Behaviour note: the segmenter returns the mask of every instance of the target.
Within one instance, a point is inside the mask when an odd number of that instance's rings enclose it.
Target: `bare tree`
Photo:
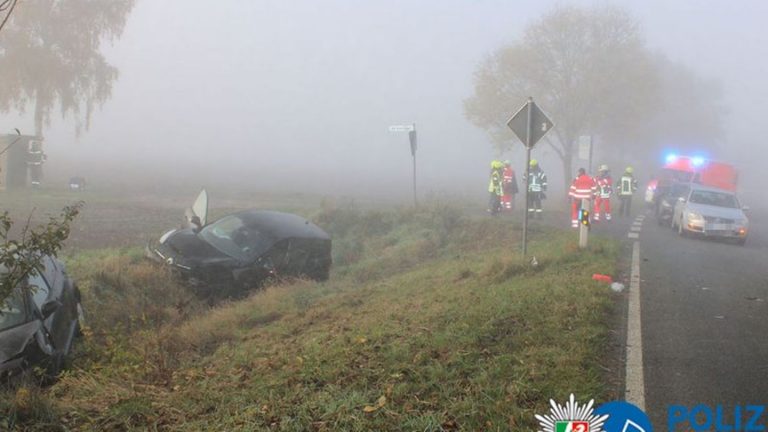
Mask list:
[[[501,150],[509,149],[515,141],[505,124],[510,115],[529,96],[533,96],[557,124],[546,141],[561,159],[566,185],[571,177],[575,143],[581,134],[598,135],[607,130],[621,130],[627,137],[637,133],[652,113],[652,104],[657,97],[658,79],[651,57],[644,45],[637,23],[623,11],[613,8],[584,9],[569,7],[556,9],[525,29],[523,39],[496,52],[479,66],[476,72],[474,94],[465,101],[465,113],[469,120],[488,132],[496,146]]]
[[[24,113],[30,104],[34,110],[35,133],[42,137],[43,127],[49,123],[52,110],[58,103],[62,116],[73,115],[76,121],[76,132],[88,128],[93,110],[110,97],[112,86],[118,74],[117,69],[106,62],[100,51],[102,42],[115,39],[121,35],[128,15],[134,5],[134,0],[115,0],[103,1],[81,0],[27,0],[18,7],[8,21],[0,41],[0,79],[4,83],[0,90],[0,110],[7,111],[14,110]]]

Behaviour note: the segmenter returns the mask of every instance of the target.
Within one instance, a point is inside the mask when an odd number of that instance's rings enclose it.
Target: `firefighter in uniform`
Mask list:
[[[611,219],[611,196],[613,191],[612,188],[612,179],[610,175],[608,166],[604,164],[599,167],[598,175],[595,179],[597,189],[597,193],[595,198],[594,215],[594,221],[599,222],[601,218],[601,214],[604,214],[605,220],[610,221]]]
[[[638,186],[637,180],[633,177],[633,168],[629,165],[620,179],[619,189],[620,205],[620,216],[630,216],[632,199],[634,192],[637,190]]]
[[[488,189],[490,195],[489,200],[488,212],[492,215],[496,215],[501,209],[501,199],[503,192],[503,163],[497,160],[491,161],[491,168],[490,179]]]
[[[547,179],[546,175],[540,167],[537,160],[533,159],[530,161],[529,170],[530,174],[529,178],[524,178],[524,182],[527,184],[528,190],[528,195],[527,210],[529,215],[535,215],[536,217],[541,218],[543,213],[542,206],[542,200],[546,198],[545,192],[547,191]]]
[[[595,180],[590,176],[586,174],[586,170],[583,168],[579,168],[578,175],[573,181],[569,190],[569,196],[571,200],[572,211],[571,213],[572,217],[571,224],[573,228],[578,228],[579,224],[579,211],[582,207],[582,200],[585,199],[590,200],[597,194],[597,186]]]
[[[502,209],[508,211],[512,211],[514,206],[514,196],[518,193],[518,189],[516,177],[510,161],[504,161],[503,180],[502,186],[503,190],[503,194],[501,200]]]

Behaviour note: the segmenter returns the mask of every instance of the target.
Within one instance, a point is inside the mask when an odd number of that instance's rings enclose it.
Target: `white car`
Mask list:
[[[675,205],[672,220],[672,227],[677,229],[679,234],[683,236],[690,234],[695,234],[710,237],[716,237],[732,239],[741,245],[745,244],[749,229],[749,222],[744,212],[747,207],[742,207],[734,193],[730,191],[696,185],[691,185],[690,191],[679,198]]]

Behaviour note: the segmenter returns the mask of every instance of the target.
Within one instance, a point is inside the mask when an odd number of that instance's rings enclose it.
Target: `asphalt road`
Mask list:
[[[640,293],[646,410],[656,431],[666,431],[669,405],[683,405],[690,409],[699,404],[709,405],[714,410],[719,404],[726,415],[725,424],[732,423],[736,405],[768,405],[768,211],[751,211],[751,231],[746,247],[713,240],[681,238],[671,228],[658,226],[655,219],[649,214],[639,228],[638,239],[640,246]],[[636,241],[628,237],[632,219],[619,219],[609,226],[597,226],[595,231],[618,236],[630,242]],[[768,421],[767,412],[760,421],[764,426]]]

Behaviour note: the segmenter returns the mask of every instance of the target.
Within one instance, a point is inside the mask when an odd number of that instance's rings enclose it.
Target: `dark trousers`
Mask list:
[[[543,212],[542,207],[542,196],[541,192],[529,192],[528,197],[527,210],[529,215],[535,215],[541,217]]]
[[[491,192],[489,198],[488,211],[494,215],[501,211],[501,197],[497,194],[495,192]]]
[[[631,213],[632,196],[630,195],[620,195],[620,215],[629,217]]]

